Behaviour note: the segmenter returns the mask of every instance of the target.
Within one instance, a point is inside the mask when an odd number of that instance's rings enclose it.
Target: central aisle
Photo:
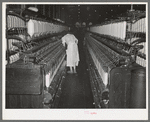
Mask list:
[[[90,80],[87,68],[86,59],[83,48],[83,44],[84,34],[80,31],[79,31],[74,35],[78,38],[79,44],[78,42],[79,52],[80,59],[79,66],[77,68],[77,74],[68,74],[66,75],[66,79],[63,83],[62,89],[62,93],[61,98],[59,104],[59,108],[94,108],[93,102],[94,104],[92,93],[90,84]]]

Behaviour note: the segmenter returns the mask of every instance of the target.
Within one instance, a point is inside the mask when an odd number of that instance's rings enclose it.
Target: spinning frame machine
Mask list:
[[[61,85],[64,79],[66,70],[65,65],[65,50],[61,43],[60,38],[70,29],[66,25],[50,22],[44,19],[29,17],[26,22],[26,18],[19,15],[11,11],[7,13],[7,25],[6,32],[7,36],[6,63],[6,108],[53,108],[57,107],[61,93]],[[146,35],[145,13],[133,11],[128,13],[130,16],[102,24],[88,27],[85,37],[85,46],[84,46],[86,54],[88,67],[90,75],[91,83],[95,106],[97,108],[146,108]]]
[[[87,59],[88,68],[90,75],[91,86],[95,105],[96,108],[146,108],[146,23],[145,12],[137,11],[128,11],[125,17],[121,17],[118,19],[106,22],[101,24],[102,25],[97,25],[89,26],[85,35],[85,50]]]
[[[54,22],[44,19],[32,16],[24,17],[8,9],[6,17],[7,23],[7,27],[6,32],[7,36],[6,63],[6,108],[54,108],[58,106],[59,100],[61,93],[61,86],[65,76],[66,70],[65,53],[65,49],[62,44],[61,37],[69,31],[69,27],[62,23],[56,21]]]

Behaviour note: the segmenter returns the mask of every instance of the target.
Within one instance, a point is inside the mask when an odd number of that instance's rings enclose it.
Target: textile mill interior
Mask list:
[[[45,109],[90,108],[104,109],[115,108],[146,108],[146,67],[147,63],[146,58],[147,42],[146,37],[147,27],[146,4],[36,4],[6,4],[5,27],[6,32],[5,63],[6,68],[5,105],[6,109],[9,108],[41,108]],[[76,73],[68,73],[69,69],[67,65],[67,57],[66,48],[62,42],[62,38],[70,32],[71,32],[78,41],[79,63],[76,67]]]

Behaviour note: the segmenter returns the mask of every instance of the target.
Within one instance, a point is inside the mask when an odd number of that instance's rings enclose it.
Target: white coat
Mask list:
[[[67,66],[73,66],[71,67],[75,66],[78,66],[79,60],[79,59],[78,44],[77,46],[78,42],[78,39],[72,34],[66,34],[66,35],[62,37],[62,43],[65,47],[65,44],[67,44],[67,48],[66,52],[67,56]]]

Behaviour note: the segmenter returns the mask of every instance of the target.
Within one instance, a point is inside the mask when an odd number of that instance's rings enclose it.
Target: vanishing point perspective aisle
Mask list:
[[[77,73],[75,74],[67,74],[64,83],[63,81],[62,89],[62,93],[61,98],[59,104],[59,108],[94,108],[93,102],[94,104],[92,93],[90,84],[90,80],[88,72],[87,64],[86,63],[86,59],[83,47],[84,33],[82,31],[78,30],[75,34],[75,35],[78,40],[79,55],[80,59],[79,66],[77,68]]]

